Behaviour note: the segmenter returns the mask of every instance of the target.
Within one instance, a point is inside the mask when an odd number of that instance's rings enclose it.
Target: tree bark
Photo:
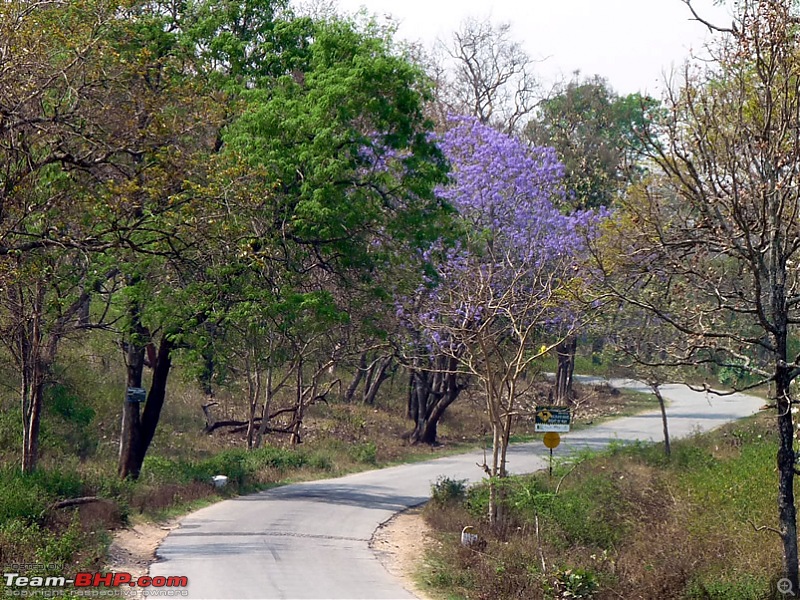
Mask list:
[[[140,452],[141,435],[140,406],[138,402],[132,402],[128,401],[126,388],[125,398],[123,404],[123,408],[118,465],[118,475],[122,478],[130,477],[137,480],[139,474],[139,464],[137,458]],[[144,364],[144,356],[145,350],[143,346],[132,339],[128,344],[126,351],[126,364],[127,372],[126,387],[142,388],[142,379]]]
[[[123,413],[123,430],[121,434],[118,474],[122,477],[138,478],[145,457],[155,433],[166,396],[166,388],[171,366],[171,355],[174,345],[165,335],[161,340],[157,352],[152,352],[153,356],[150,361],[153,366],[153,376],[144,407],[140,417],[140,404],[125,402]],[[135,344],[131,343],[128,349],[128,383],[130,387],[141,387],[145,347],[131,348]]]
[[[779,446],[777,454],[777,463],[779,478],[778,508],[779,512],[779,528],[784,550],[783,564],[784,576],[792,583],[792,589],[797,590],[800,578],[798,572],[798,548],[795,497],[793,484],[795,473],[795,453],[793,449],[794,430],[789,391],[790,381],[788,367],[783,363],[778,365],[775,377],[778,420]]]
[[[166,389],[171,366],[171,355],[174,345],[165,335],[160,341],[150,389],[142,415],[141,426],[141,442],[138,457],[138,464],[140,468],[154,436],[166,396]]]
[[[43,321],[44,315],[45,287],[41,284],[37,284],[28,298],[21,286],[14,289],[15,316],[20,323],[16,336],[17,361],[21,372],[21,402],[23,424],[22,471],[26,473],[34,472],[38,463],[40,426],[46,380],[55,357],[58,338],[61,334],[62,319],[58,319],[54,325],[48,342]],[[30,313],[26,314],[26,301],[29,305]]]
[[[671,456],[671,450],[668,426],[668,420],[666,410],[665,401],[661,393],[659,384],[651,384],[650,386],[659,403],[661,413],[665,447],[665,453],[667,457]]]
[[[44,375],[42,364],[33,365],[30,381],[23,385],[23,438],[22,471],[26,473],[32,472],[36,469],[38,461],[40,425],[44,391]]]
[[[554,393],[554,400],[557,405],[566,405],[573,399],[573,380],[575,357],[577,345],[577,339],[574,335],[570,335],[556,346],[557,360],[558,361],[556,375]]]
[[[351,382],[347,389],[345,396],[345,402],[350,404],[367,369],[367,352],[362,352],[359,359],[359,364]]]
[[[437,443],[438,423],[445,413],[446,409],[457,399],[464,386],[458,383],[456,371],[458,362],[455,358],[442,356],[436,359],[437,370],[427,370],[418,365],[411,369],[409,380],[408,413],[409,418],[414,421],[415,425],[409,437],[412,443],[421,443],[432,445]]]
[[[374,405],[377,394],[382,384],[389,376],[387,372],[392,362],[392,356],[385,356],[373,362],[369,372],[365,386],[363,403],[371,406]]]

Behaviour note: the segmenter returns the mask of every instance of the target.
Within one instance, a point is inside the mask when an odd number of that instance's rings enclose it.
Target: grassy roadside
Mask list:
[[[440,426],[441,447],[411,446],[402,439],[410,426],[395,403],[375,406],[333,403],[316,407],[309,417],[303,444],[297,447],[269,446],[250,452],[241,447],[241,436],[207,436],[199,433],[201,426],[189,412],[191,401],[176,397],[168,408],[138,482],[120,481],[115,474],[116,445],[101,421],[81,409],[77,399],[64,395],[55,397],[47,427],[40,470],[28,477],[19,473],[12,458],[6,455],[5,466],[0,468],[0,564],[18,563],[51,565],[37,574],[48,576],[81,570],[96,570],[105,563],[107,549],[114,530],[134,522],[156,522],[175,517],[224,498],[296,481],[335,477],[358,471],[439,457],[478,448],[485,442],[481,399],[468,396],[453,405]],[[580,389],[583,407],[596,406],[579,418],[591,419],[604,410],[617,414],[629,401],[634,407],[650,408],[631,395]],[[75,507],[56,508],[58,501],[95,495],[103,500]],[[228,475],[229,487],[215,490],[209,482],[213,475]],[[520,421],[518,428],[524,434],[532,429],[532,423]],[[87,448],[85,459],[76,456],[81,448]]]
[[[448,443],[438,448],[407,445],[395,431],[407,427],[402,418],[396,418],[385,410],[357,405],[337,405],[319,410],[305,443],[295,448],[269,445],[250,451],[242,447],[239,437],[221,436],[211,439],[206,436],[187,434],[176,440],[163,433],[145,460],[140,479],[122,481],[116,475],[114,454],[100,450],[97,455],[83,461],[55,456],[54,448],[46,448],[39,470],[29,475],[22,474],[14,463],[0,467],[0,564],[51,564],[58,568],[44,570],[41,575],[59,575],[65,571],[94,570],[102,566],[113,530],[133,522],[157,522],[178,516],[219,500],[292,482],[333,477],[412,460],[424,460],[473,448],[481,438],[477,429],[471,436],[459,427],[465,416],[461,415],[443,427],[443,437]],[[102,500],[73,507],[58,508],[60,500],[95,496]],[[228,477],[228,486],[216,490],[210,483],[212,476],[221,474]]]
[[[453,482],[442,482],[423,514],[436,533],[437,542],[427,555],[422,583],[435,597],[451,599],[546,599],[575,598],[618,599],[753,600],[775,597],[782,555],[778,536],[767,529],[776,527],[775,500],[777,478],[774,469],[776,439],[771,415],[763,414],[690,439],[675,442],[671,459],[667,460],[660,445],[616,446],[601,454],[579,456],[576,463],[559,465],[551,481],[545,473],[509,479],[505,485],[505,523],[493,529],[484,522],[488,491],[482,486],[466,490]],[[458,541],[463,526],[474,525],[481,539],[479,547],[463,548]]]

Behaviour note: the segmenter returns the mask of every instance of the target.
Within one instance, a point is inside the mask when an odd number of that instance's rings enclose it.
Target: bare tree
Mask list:
[[[473,115],[485,124],[489,124],[506,133],[518,131],[524,126],[524,120],[535,109],[540,93],[540,87],[532,72],[535,63],[518,42],[512,39],[510,23],[494,24],[487,20],[468,18],[453,35],[450,43],[439,41],[439,47],[443,59],[433,75],[438,87],[440,101],[447,112]]]
[[[669,361],[716,364],[746,371],[761,382],[772,382],[778,439],[778,527],[784,550],[783,570],[793,587],[798,587],[798,553],[794,482],[796,465],[791,382],[800,375],[800,356],[789,355],[789,342],[800,322],[800,280],[796,265],[800,259],[800,77],[800,44],[794,3],[784,0],[744,0],[738,3],[733,27],[715,28],[721,37],[712,50],[712,60],[686,68],[681,87],[669,93],[662,121],[650,126],[646,150],[661,172],[645,181],[624,200],[625,214],[608,233],[600,263],[609,293],[651,313],[681,333],[681,346],[672,345]]]
[[[478,378],[484,390],[487,410],[492,429],[492,454],[490,463],[481,465],[490,478],[489,521],[495,523],[501,519],[499,491],[495,480],[507,476],[507,451],[513,424],[520,411],[519,402],[528,392],[533,380],[527,376],[533,363],[547,352],[553,349],[561,339],[555,340],[546,331],[546,323],[553,319],[564,302],[572,261],[520,261],[510,253],[493,254],[481,268],[477,268],[456,284],[441,288],[439,319],[426,325],[442,354],[451,358],[453,372],[463,372]],[[565,329],[569,336],[572,328]]]

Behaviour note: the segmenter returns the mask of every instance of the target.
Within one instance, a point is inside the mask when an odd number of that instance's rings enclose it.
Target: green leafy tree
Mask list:
[[[657,100],[636,93],[622,97],[617,95],[603,78],[596,76],[586,79],[576,77],[560,91],[540,104],[538,114],[527,125],[525,131],[528,138],[536,144],[554,147],[565,166],[566,207],[570,209],[610,206],[617,199],[627,183],[641,171],[638,162],[642,149],[641,135],[647,122],[658,107]]]
[[[566,189],[561,208],[566,212],[613,205],[623,193],[627,185],[642,175],[643,132],[647,123],[658,111],[658,102],[637,93],[619,97],[609,86],[606,80],[598,76],[582,79],[577,76],[554,95],[541,103],[536,117],[527,123],[525,134],[533,143],[554,147],[565,168],[564,184]],[[556,403],[565,404],[573,399],[572,383],[577,345],[577,336],[568,336],[556,347],[557,367],[553,396]]]
[[[196,125],[206,126],[210,119],[206,111],[201,120],[192,117],[199,112],[185,107],[198,88],[177,87],[146,44],[133,43],[130,16],[135,9],[107,3],[50,3],[15,1],[0,6],[0,115],[0,283],[3,295],[3,318],[9,321],[2,338],[15,357],[22,383],[23,425],[23,469],[35,469],[42,396],[61,338],[98,323],[89,323],[89,305],[94,297],[105,296],[119,273],[112,256],[120,247],[148,251],[133,234],[148,228],[150,240],[169,240],[172,231],[151,228],[155,216],[173,210],[170,201],[148,202],[153,188],[175,189],[184,164],[178,141]],[[109,316],[107,310],[94,311],[101,320]]]
[[[213,81],[229,96],[228,124],[219,134],[214,154],[207,160],[214,170],[198,185],[184,185],[175,198],[185,198],[184,230],[177,219],[173,238],[187,243],[178,253],[173,240],[160,254],[164,267],[153,277],[151,269],[131,281],[131,288],[153,286],[151,293],[131,295],[141,303],[133,310],[148,333],[161,332],[155,364],[169,370],[173,350],[195,344],[206,323],[213,323],[218,332],[225,330],[228,314],[236,312],[239,325],[252,316],[262,328],[279,327],[262,335],[298,340],[302,330],[339,322],[329,316],[342,312],[336,302],[343,290],[380,288],[377,272],[395,259],[396,249],[409,244],[413,246],[434,236],[445,209],[434,193],[434,187],[445,180],[445,161],[427,134],[427,124],[422,111],[425,82],[421,72],[392,48],[390,40],[369,28],[362,30],[348,22],[314,23],[312,35],[296,38],[293,50],[285,49],[289,61],[267,73],[252,71],[246,60],[234,61],[232,48],[251,49],[251,44],[224,46]],[[137,475],[159,417],[164,392],[151,387],[139,427],[133,413],[131,433],[123,437],[123,449],[129,438],[135,450],[123,452],[120,475]],[[301,343],[288,358],[298,378],[299,406],[292,435],[298,440],[304,402],[317,394],[319,364],[309,365],[306,345]],[[249,26],[265,31],[292,28],[259,26],[257,17]],[[233,27],[216,23],[212,31],[235,31]],[[282,312],[281,324],[263,316]],[[295,326],[287,315],[298,308]],[[251,402],[251,435],[256,410]],[[252,357],[255,369],[265,358]],[[135,443],[136,430],[143,432],[140,443]],[[147,343],[136,349],[141,357]]]

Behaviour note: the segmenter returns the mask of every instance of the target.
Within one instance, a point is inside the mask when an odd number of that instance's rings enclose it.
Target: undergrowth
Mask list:
[[[506,479],[501,490],[503,519],[500,525],[490,526],[484,519],[489,490],[484,484],[466,490],[461,500],[429,503],[423,514],[441,541],[429,551],[423,582],[436,593],[448,598],[517,599],[593,598],[598,599],[753,600],[776,597],[782,552],[779,538],[767,529],[776,527],[775,502],[777,483],[774,465],[777,440],[770,417],[766,414],[673,444],[669,459],[660,444],[617,445],[607,451],[558,466],[551,480],[546,473]],[[471,524],[481,540],[476,546],[464,547],[458,541],[463,526]]]

